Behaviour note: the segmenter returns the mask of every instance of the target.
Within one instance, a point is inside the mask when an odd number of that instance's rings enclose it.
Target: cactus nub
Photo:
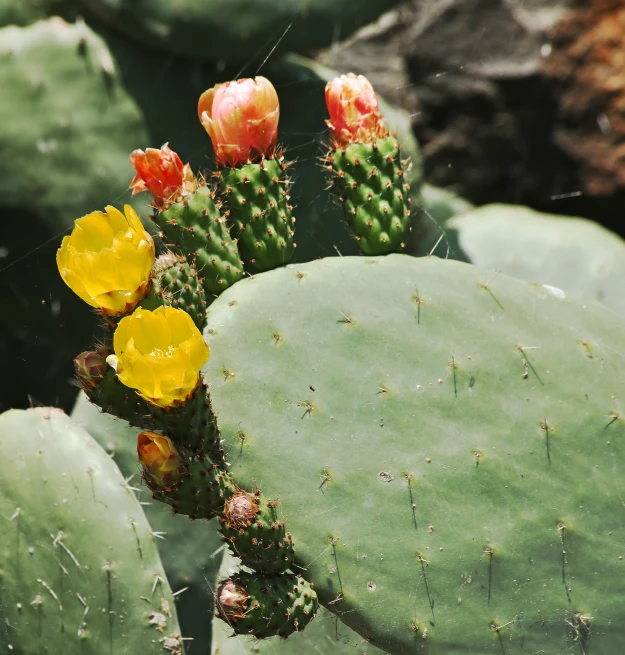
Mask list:
[[[260,575],[241,572],[223,581],[219,585],[216,596],[218,615],[233,628],[234,634],[250,635],[260,639],[276,636],[286,638],[295,632],[302,631],[316,614],[318,606],[317,596],[313,586],[302,577],[291,573],[285,573],[278,575]]]

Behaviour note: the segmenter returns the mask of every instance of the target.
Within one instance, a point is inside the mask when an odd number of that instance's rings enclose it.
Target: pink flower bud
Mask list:
[[[247,608],[249,597],[243,588],[236,584],[235,580],[229,579],[221,583],[217,593],[217,598],[218,608],[221,614],[226,620],[235,622],[239,619],[245,616],[245,611]]]
[[[141,150],[136,150],[131,153],[130,158],[133,166],[137,172],[130,185],[133,190],[133,195],[148,189],[154,196],[156,203],[159,207],[168,206],[180,200],[186,192],[191,192],[197,187],[197,182],[190,168],[189,164],[183,165],[179,156],[169,148],[168,144],[164,144],[161,149],[147,148],[145,152]]]
[[[198,102],[198,114],[201,122],[211,138],[219,167],[238,167],[249,162],[258,161],[263,157],[272,157],[275,150],[279,117],[279,103],[276,91],[272,84],[264,76],[253,79],[242,79],[217,85],[203,93]]]
[[[344,147],[354,143],[363,143],[387,136],[389,132],[384,125],[382,116],[379,111],[377,97],[370,82],[363,76],[350,73],[327,82],[325,90],[327,108],[330,115],[330,120],[326,122],[332,134],[336,147]]]

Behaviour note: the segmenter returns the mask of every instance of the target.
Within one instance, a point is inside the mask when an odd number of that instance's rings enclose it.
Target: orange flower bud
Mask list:
[[[270,81],[260,76],[253,79],[242,79],[217,85],[203,93],[198,102],[198,114],[201,122],[211,138],[219,167],[237,167],[246,163],[260,160],[263,156],[268,157],[273,156],[276,144],[279,115],[279,103],[276,91]]]
[[[364,76],[351,73],[334,79],[327,83],[325,90],[326,103],[330,116],[330,120],[326,122],[332,134],[336,147],[345,147],[353,143],[363,143],[388,136],[388,131],[384,125],[382,116],[379,111],[377,97],[370,82]]]
[[[144,431],[138,435],[137,448],[139,459],[144,469],[145,474],[150,476],[150,481],[161,486],[168,486],[177,482],[180,478],[179,468],[182,464],[182,460],[171,440],[165,436],[148,431]]]
[[[142,191],[147,190],[151,192],[158,206],[167,206],[179,201],[185,193],[193,192],[197,186],[197,181],[192,172],[189,164],[183,165],[179,156],[169,148],[168,144],[164,144],[160,149],[152,148],[147,148],[145,152],[141,150],[134,150],[130,156],[131,163],[137,172],[130,185],[134,195]]]

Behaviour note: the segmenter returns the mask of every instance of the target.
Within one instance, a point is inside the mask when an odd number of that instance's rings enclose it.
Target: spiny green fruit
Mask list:
[[[286,531],[285,522],[277,518],[277,501],[268,501],[257,489],[254,494],[240,490],[227,500],[219,521],[221,525],[220,530],[228,544],[247,567],[266,574],[282,573],[293,566],[294,550],[292,535]]]
[[[148,467],[144,467],[143,474],[144,481],[153,494],[153,498],[172,507],[174,513],[182,514],[192,519],[205,519],[209,520],[222,513],[226,502],[236,492],[236,486],[230,474],[220,469],[214,464],[208,460],[186,455],[185,450],[179,449],[182,460],[178,467],[164,476],[156,476]]]
[[[211,297],[220,293],[241,278],[243,270],[236,243],[230,236],[228,227],[224,219],[220,214],[208,187],[204,185],[199,187],[195,193],[187,195],[183,201],[174,204],[162,212],[155,212],[153,219],[161,231],[161,236],[168,247],[180,250],[195,267],[207,294]]]
[[[159,502],[150,502],[150,491],[139,483],[139,469],[137,465],[137,437],[140,430],[131,426],[109,414],[100,412],[84,394],[79,394],[71,414],[72,420],[85,429],[110,455],[119,467],[128,484],[136,488],[136,492],[154,534],[158,536],[156,543],[167,576],[173,590],[183,592],[176,595],[176,606],[182,634],[187,638],[193,639],[191,652],[210,653],[212,625],[205,619],[213,613],[213,591],[216,585],[218,572],[224,550],[214,521],[191,522],[183,515],[172,515],[170,508]]]
[[[227,452],[237,453],[229,470],[241,486],[251,489],[258,480],[266,497],[280,499],[280,508],[297,545],[297,564],[303,565],[323,604],[371,643],[388,652],[445,655],[454,652],[489,654],[542,651],[546,655],[560,655],[585,643],[600,654],[619,655],[625,636],[621,618],[625,531],[613,509],[620,505],[619,489],[625,488],[625,470],[617,465],[625,454],[625,325],[623,318],[592,300],[574,301],[559,290],[513,279],[458,262],[393,255],[379,258],[345,257],[294,265],[239,282],[209,308],[206,337],[214,356],[204,369]]]
[[[207,304],[205,298],[205,293],[197,274],[195,267],[189,265],[183,256],[178,256],[170,251],[158,257],[153,267],[151,283],[148,295],[141,301],[140,306],[149,310],[153,310],[160,306],[169,306],[186,311],[191,317],[195,325],[201,330],[205,325]]]
[[[293,633],[287,640],[279,639],[271,639],[257,640],[252,637],[233,639],[229,626],[216,615],[213,620],[212,625],[213,640],[212,655],[291,655],[295,654],[300,655],[382,655],[383,651],[370,644],[359,635],[355,633],[321,606],[318,606],[316,619],[310,622],[304,631]],[[219,579],[224,580],[236,574],[242,562],[226,550],[219,571]]]
[[[260,639],[276,636],[286,638],[295,632],[302,631],[316,614],[318,603],[317,596],[313,586],[300,575],[289,573],[265,576],[241,571],[220,583],[216,595],[216,603],[218,615],[229,624],[235,634],[248,634]]]
[[[189,399],[182,405],[166,408],[150,405],[150,409],[154,422],[160,431],[169,436],[175,444],[201,457],[207,456],[220,467],[224,467],[224,452],[216,417],[212,407],[210,392],[207,384],[200,378],[198,385]]]
[[[293,240],[295,220],[292,215],[286,188],[286,166],[283,155],[269,159],[264,158],[258,163],[250,163],[237,168],[222,168],[217,174],[223,202],[234,225],[239,243],[242,258],[251,271],[259,272],[271,269],[288,263],[293,255],[295,245]]]
[[[50,407],[27,410],[11,410],[0,415],[0,458],[3,470],[0,479],[0,515],[4,518],[0,544],[0,582],[2,625],[0,629],[0,652],[4,654],[37,655],[62,653],[66,655],[99,655],[113,653],[121,655],[183,653],[173,596],[157,552],[154,536],[139,504],[116,466],[105,451],[61,411]]]
[[[367,143],[354,143],[331,151],[326,157],[327,167],[334,173],[333,182],[336,186],[343,206],[346,219],[364,255],[379,255],[405,251],[411,229],[410,188],[405,175],[408,162],[402,159],[400,145],[396,137],[389,136]]]

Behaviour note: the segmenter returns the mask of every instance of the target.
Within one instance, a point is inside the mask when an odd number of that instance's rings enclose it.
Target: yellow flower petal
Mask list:
[[[167,407],[184,402],[193,392],[199,383],[199,373],[209,356],[209,350],[200,333],[188,314],[182,310],[169,307],[160,307],[152,312],[139,308],[133,314],[121,319],[113,338],[118,377],[123,384],[136,390],[143,398],[156,405]]]
[[[72,234],[64,238],[57,253],[57,265],[62,278],[73,291],[86,302],[103,313],[112,315],[125,313],[134,307],[147,292],[151,271],[155,257],[155,250],[152,238],[144,229],[135,211],[127,204],[124,214],[112,206],[107,206],[106,213],[95,211],[77,220]]]

